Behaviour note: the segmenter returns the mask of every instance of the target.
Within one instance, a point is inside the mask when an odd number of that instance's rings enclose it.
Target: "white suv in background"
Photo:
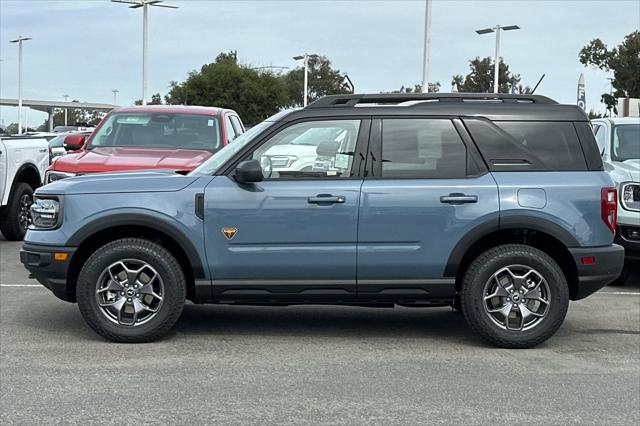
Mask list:
[[[625,266],[619,279],[614,284],[621,285],[628,278],[631,268],[640,261],[640,118],[624,117],[626,118],[605,118],[592,120],[592,125],[603,160],[605,169],[617,185],[618,191],[617,242],[625,247]]]

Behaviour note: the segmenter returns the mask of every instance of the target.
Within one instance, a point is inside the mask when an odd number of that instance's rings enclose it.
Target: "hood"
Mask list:
[[[613,180],[617,183],[628,181],[640,182],[640,159],[631,159],[620,162],[618,161],[605,162],[605,169],[611,176]]]
[[[186,176],[178,174],[171,170],[156,170],[154,171],[133,171],[89,174],[63,179],[46,185],[36,190],[36,195],[60,195],[108,193],[164,192],[173,192],[182,190],[197,180],[198,176]]]
[[[111,171],[150,169],[169,169],[183,171],[189,171],[195,168],[212,155],[210,151],[173,148],[141,148],[119,147],[97,147],[77,153],[71,153],[57,160],[52,167],[53,170],[71,173],[89,173]]]

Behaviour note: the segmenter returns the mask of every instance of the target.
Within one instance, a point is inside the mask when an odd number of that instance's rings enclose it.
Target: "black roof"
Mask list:
[[[306,117],[351,116],[413,115],[482,117],[499,121],[588,121],[587,115],[577,105],[562,105],[545,96],[477,93],[429,93],[425,94],[373,94],[333,95],[324,97],[312,103],[305,108],[287,115],[285,121]]]

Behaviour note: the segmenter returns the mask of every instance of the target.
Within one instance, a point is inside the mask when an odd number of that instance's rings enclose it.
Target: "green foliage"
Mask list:
[[[600,39],[594,39],[587,45],[582,48],[579,53],[579,59],[582,64],[586,66],[591,66],[606,71],[613,71],[614,79],[612,83],[616,93],[612,94],[616,97],[623,97],[640,98],[640,31],[634,31],[626,36],[623,42],[617,47],[610,50],[607,47]],[[603,95],[603,103],[608,104],[608,109],[611,104],[611,100]]]
[[[148,102],[147,100],[147,105],[161,105],[162,103],[162,98],[160,94],[161,93],[157,93],[152,95],[150,100]],[[134,101],[135,105],[142,105],[142,101],[143,100],[139,99]]]
[[[169,104],[179,104],[223,107],[232,109],[239,113],[246,125],[252,126],[277,112],[288,103],[287,89],[281,77],[269,72],[262,72],[238,63],[236,52],[221,53],[212,63],[203,65],[200,70],[189,73],[187,79],[181,83],[174,81],[170,82],[170,91],[165,97],[165,101]]]
[[[477,93],[484,93],[493,92],[494,70],[495,63],[490,57],[482,58],[477,57],[469,62],[470,71],[464,78],[461,74],[453,76],[451,85],[457,88],[458,92]],[[519,81],[519,75],[511,74],[507,65],[501,59],[499,65],[499,93],[509,93],[511,81],[515,80]]]
[[[399,90],[390,92],[393,93],[422,93],[422,84],[416,84],[413,86],[402,86]],[[441,86],[440,82],[431,83],[431,81],[428,85],[428,93],[436,93],[440,91]]]
[[[344,75],[338,69],[333,69],[330,60],[324,56],[309,57],[308,64],[309,69],[308,78],[308,101],[310,103],[324,96],[335,94],[347,94],[351,93],[351,89],[346,80]],[[304,86],[304,67],[298,67],[285,74],[282,78],[286,87],[288,99],[287,106],[292,107],[303,106]]]
[[[106,114],[102,112],[82,110],[83,109],[67,108],[67,125],[85,124],[89,126],[96,126],[104,116]],[[53,122],[53,127],[65,125],[65,114],[64,109],[54,109]],[[49,122],[46,118],[43,123],[36,129],[39,131],[49,131]],[[79,102],[78,100],[74,100],[71,102]]]
[[[601,113],[597,113],[592,109],[588,112],[588,116],[589,120],[591,120],[599,118],[603,118],[605,116]]]

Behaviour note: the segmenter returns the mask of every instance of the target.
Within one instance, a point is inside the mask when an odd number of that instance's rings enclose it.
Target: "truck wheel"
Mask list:
[[[545,253],[533,247],[515,244],[497,246],[488,250],[479,256],[471,263],[464,276],[461,291],[462,312],[470,327],[483,338],[496,346],[508,348],[527,348],[535,346],[545,341],[555,333],[561,325],[567,313],[569,301],[569,290],[564,274],[555,261]]]
[[[90,256],[82,268],[78,278],[76,294],[81,314],[92,329],[105,338],[115,342],[146,342],[155,340],[164,335],[172,328],[182,312],[185,303],[186,289],[184,274],[178,262],[170,252],[160,245],[144,239],[134,238],[127,238],[111,242],[103,246]]]
[[[33,190],[29,184],[22,182],[16,184],[6,209],[5,214],[0,217],[0,230],[6,239],[12,241],[18,241],[23,239],[26,233],[28,227],[31,222],[30,207],[33,201]]]

